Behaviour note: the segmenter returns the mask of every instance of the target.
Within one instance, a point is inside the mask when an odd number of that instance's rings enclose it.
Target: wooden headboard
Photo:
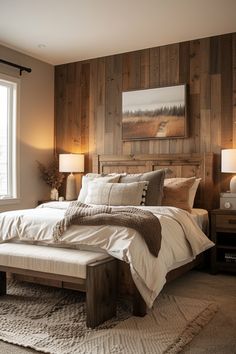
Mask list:
[[[201,181],[197,193],[194,206],[203,208],[209,210],[213,208],[214,193],[213,172],[213,153],[194,153],[192,154],[153,154],[131,155],[95,155],[93,158],[93,172],[98,173],[109,173],[116,172],[120,173],[124,172],[129,173],[140,173],[157,170],[163,168],[169,168],[172,172],[171,177],[193,177],[191,176],[201,177]]]

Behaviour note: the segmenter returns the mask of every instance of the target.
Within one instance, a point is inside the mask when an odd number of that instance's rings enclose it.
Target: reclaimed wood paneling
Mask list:
[[[220,148],[236,147],[236,34],[225,35],[195,40],[101,58],[57,66],[55,70],[55,132],[56,148],[58,152],[79,151],[86,153],[86,170],[91,170],[91,162],[92,154],[113,154],[184,153],[215,152],[218,157],[216,165],[215,177],[218,182],[221,178],[220,167]],[[184,139],[177,139],[134,141],[122,141],[121,111],[122,105],[122,91],[150,88],[178,84],[186,83],[188,90],[188,124],[189,136]],[[222,188],[227,188],[223,181]]]
[[[233,79],[232,70],[232,35],[225,35],[220,37],[221,43],[221,112],[223,125],[222,123],[221,128],[221,146],[224,148],[228,148],[232,147],[232,87],[232,77]]]
[[[232,37],[233,43],[232,42],[233,49],[232,49],[233,51],[233,147],[236,148],[236,34],[233,34],[233,39]]]

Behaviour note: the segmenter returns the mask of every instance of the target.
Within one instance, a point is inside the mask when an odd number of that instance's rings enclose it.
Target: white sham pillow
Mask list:
[[[88,186],[89,182],[94,181],[97,183],[107,183],[111,182],[114,183],[118,183],[120,176],[120,175],[109,176],[105,176],[103,177],[100,175],[90,173],[92,174],[87,175],[82,177],[82,186],[78,197],[78,201],[85,203],[85,200],[87,196],[88,190]]]
[[[145,198],[148,185],[147,181],[128,183],[97,183],[93,181],[88,183],[88,193],[85,199],[86,204],[108,205],[119,206],[125,206],[129,205],[136,206],[145,204]]]

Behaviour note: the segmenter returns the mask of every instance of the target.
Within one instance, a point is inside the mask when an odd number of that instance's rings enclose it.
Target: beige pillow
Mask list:
[[[134,206],[141,205],[145,203],[145,197],[147,189],[148,183],[147,181],[140,182],[126,183],[97,183],[93,181],[89,183],[87,196],[85,199],[85,203],[89,204],[106,205],[111,205],[116,206],[120,205],[123,206],[130,205]]]
[[[78,199],[80,202],[85,203],[85,201],[88,191],[88,186],[89,182],[94,181],[96,181],[96,183],[110,183],[108,182],[116,183],[119,181],[120,175],[116,174],[118,175],[106,176],[102,177],[102,175],[96,174],[92,174],[92,173],[82,177],[82,187],[79,194]]]
[[[190,177],[192,178],[175,178],[165,179],[164,182],[164,196],[162,201],[162,205],[167,206],[171,206],[186,210],[190,212],[191,212],[192,204],[191,206],[189,199],[191,186],[192,188],[196,179],[195,177]]]
[[[194,201],[199,184],[200,184],[201,178],[191,177],[190,178],[196,178],[192,186],[189,191],[189,205],[191,209],[192,209],[194,205]],[[170,178],[165,179],[165,183],[168,184],[168,181],[171,180],[172,182],[174,181],[178,183],[178,182],[182,182],[188,180],[189,178],[180,177],[176,177],[178,178]]]

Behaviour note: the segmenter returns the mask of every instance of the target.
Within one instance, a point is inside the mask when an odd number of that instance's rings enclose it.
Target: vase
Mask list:
[[[50,194],[50,199],[53,200],[58,200],[59,194],[58,195],[58,190],[56,188],[52,188]]]

